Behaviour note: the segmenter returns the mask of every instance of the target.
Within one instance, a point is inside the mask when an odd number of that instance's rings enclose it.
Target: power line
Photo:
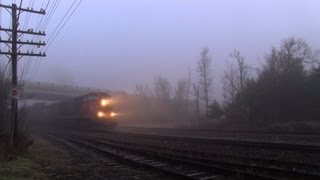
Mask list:
[[[51,41],[49,43],[49,39],[48,41],[47,45],[48,43],[46,50],[45,48],[45,52],[51,45],[58,35],[69,20],[80,5],[81,4],[83,0],[80,0],[76,7],[74,8],[70,15],[64,23],[59,30],[55,35]]]
[[[58,29],[60,25],[61,25],[65,18],[68,14],[76,2],[76,0],[74,0],[72,4],[69,8],[65,14],[56,27],[50,36],[49,36],[47,41],[49,42],[54,35]]]
[[[55,2],[54,2],[49,15],[48,16],[48,17],[45,21],[42,27],[40,28],[42,29],[46,29],[48,25],[56,11],[58,6],[59,6],[59,5],[61,1],[62,0],[55,0]]]
[[[72,8],[73,7],[75,2],[77,1],[75,0],[73,4],[70,7],[63,17],[58,25],[56,26],[55,31],[53,32],[51,37],[54,37],[51,39],[50,37],[49,40],[47,42],[47,46],[50,47],[59,34],[66,24],[70,19],[73,15],[82,2],[84,0],[80,0],[79,2],[72,11],[71,13],[65,21],[64,20],[68,13]],[[36,64],[36,68],[37,70],[40,64],[40,61],[35,62],[38,64]],[[59,27],[60,25],[63,21],[64,21],[63,25],[60,28]],[[55,35],[54,33],[57,29],[58,29],[59,28],[59,29]],[[44,52],[48,50],[48,48],[45,49],[41,51],[45,51]],[[33,77],[34,79],[34,76]]]
[[[41,23],[43,19],[41,19],[39,25],[38,23],[39,27],[42,27],[45,31],[44,25],[49,22],[54,13],[58,6],[61,1],[59,1],[55,0],[50,7],[49,11],[48,9],[48,13],[49,15],[45,19],[43,24],[41,24]],[[31,79],[33,79],[39,66],[41,62],[42,61],[35,61],[35,63],[32,69],[32,74],[31,72],[32,76]],[[48,6],[49,8],[50,1],[51,0],[49,0],[46,6],[45,11],[47,11]],[[36,38],[36,41],[42,40],[41,39],[38,35]],[[34,60],[33,59],[34,57],[28,57],[28,61]],[[34,51],[35,47],[34,46],[31,50],[32,51]],[[30,49],[28,50],[30,51]]]

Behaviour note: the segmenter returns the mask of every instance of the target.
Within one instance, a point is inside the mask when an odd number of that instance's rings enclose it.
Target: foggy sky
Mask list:
[[[272,45],[276,46],[285,38],[292,36],[305,39],[313,48],[320,48],[320,1],[302,0],[209,0],[119,0],[84,0],[81,5],[48,50],[46,58],[32,60],[41,62],[38,68],[28,74],[28,78],[37,81],[54,82],[111,89],[124,90],[131,93],[137,83],[148,83],[152,86],[155,74],[169,78],[173,85],[179,79],[187,77],[187,70],[189,66],[193,71],[192,77],[195,82],[198,78],[195,69],[201,48],[207,46],[210,50],[210,54],[213,60],[214,90],[214,97],[221,100],[221,78],[227,61],[231,61],[229,54],[234,49],[238,49],[246,58],[249,65],[253,67],[260,67],[264,60],[264,56],[270,49]],[[57,14],[63,14],[66,10],[67,6],[60,5]],[[70,4],[71,0],[62,3]],[[46,31],[52,31],[53,26]]]

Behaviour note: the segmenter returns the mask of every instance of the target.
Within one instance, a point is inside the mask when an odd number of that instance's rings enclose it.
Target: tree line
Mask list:
[[[239,52],[234,53],[233,56],[237,62],[236,66],[230,66],[226,71],[223,79],[225,98],[225,114],[227,119],[241,123],[245,123],[254,126],[258,126],[263,124],[316,121],[320,118],[320,93],[320,83],[319,50],[312,49],[305,40],[290,37],[282,41],[279,47],[272,47],[270,51],[265,56],[265,62],[255,75],[250,75],[251,68],[244,62],[244,57],[240,56]]]
[[[170,121],[179,126],[216,120],[223,122],[246,125],[251,127],[260,126],[264,124],[315,121],[320,117],[320,74],[319,59],[320,51],[312,48],[305,40],[290,37],[281,41],[279,47],[271,47],[271,50],[265,54],[264,61],[260,67],[254,67],[249,65],[243,55],[237,49],[230,53],[230,58],[221,80],[223,88],[223,102],[219,102],[213,98],[213,72],[214,62],[207,47],[202,49],[195,68],[196,78],[191,78],[192,71],[189,69],[187,73],[187,77],[178,81],[174,87],[172,86],[167,78],[159,76],[155,76],[153,87],[145,84],[140,84],[136,86],[135,94],[143,99],[140,105],[145,106],[154,114],[156,111],[160,118]]]

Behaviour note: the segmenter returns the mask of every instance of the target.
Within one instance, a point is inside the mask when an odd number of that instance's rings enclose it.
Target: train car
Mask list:
[[[107,127],[115,127],[117,123],[116,118],[118,114],[114,110],[114,105],[113,100],[108,93],[100,92],[91,92],[81,96],[70,99],[66,101],[52,104],[48,108],[48,114],[53,120],[57,124],[65,126],[63,127],[69,126],[68,127],[72,126],[77,127],[85,127],[91,125],[103,125]]]

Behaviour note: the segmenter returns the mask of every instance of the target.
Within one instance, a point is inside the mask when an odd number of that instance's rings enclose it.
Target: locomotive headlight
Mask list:
[[[110,115],[111,117],[115,117],[117,114],[115,112],[111,112]]]
[[[101,112],[100,110],[97,114],[98,117],[100,118],[105,116],[105,113]]]
[[[109,104],[111,102],[107,99],[102,99],[100,102],[101,106],[105,106]]]

